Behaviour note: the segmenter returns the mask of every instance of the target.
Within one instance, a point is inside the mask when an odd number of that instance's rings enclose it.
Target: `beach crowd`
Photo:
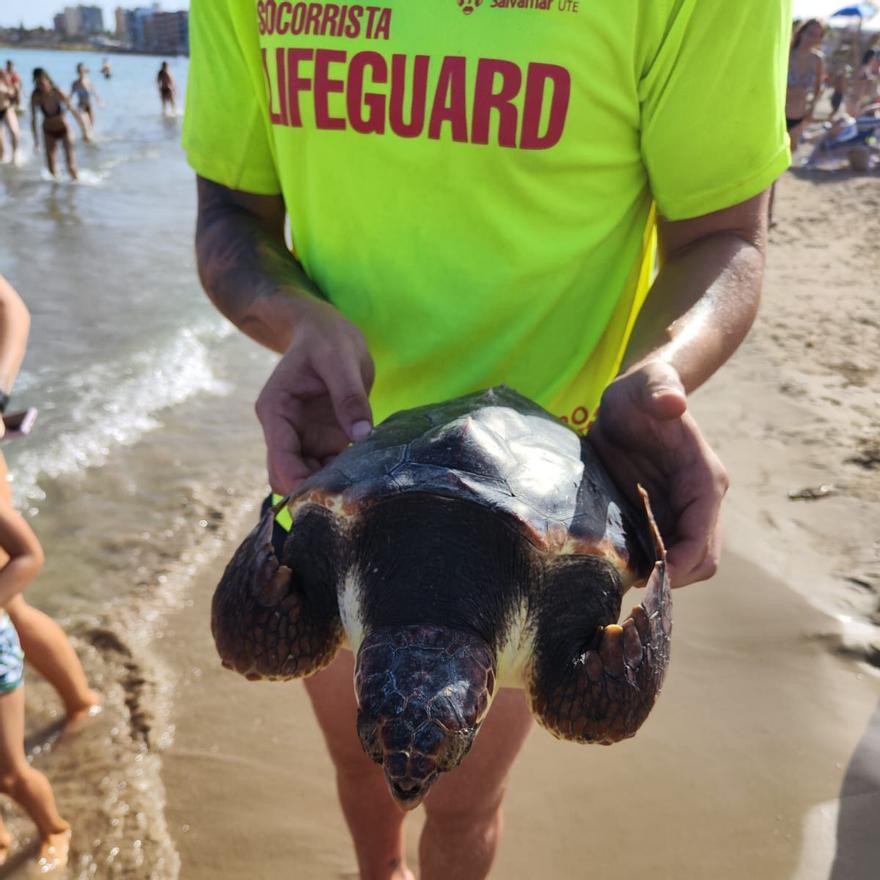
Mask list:
[[[68,172],[72,179],[78,179],[74,134],[66,118],[67,113],[76,121],[85,143],[90,142],[100,98],[85,64],[78,62],[70,89],[66,92],[60,88],[45,69],[38,67],[32,71],[32,87],[29,102],[34,152],[44,152],[48,171],[53,177],[57,175],[56,155],[59,142],[62,147]],[[23,111],[25,100],[25,89],[22,78],[11,59],[6,61],[5,68],[0,69],[0,162],[5,158],[7,136],[12,162],[16,162],[21,136],[18,114]],[[162,62],[156,80],[163,113],[175,114],[176,87],[166,61]],[[100,74],[106,79],[112,79],[112,67],[109,59],[104,59]],[[42,140],[39,133],[39,120],[42,116]]]

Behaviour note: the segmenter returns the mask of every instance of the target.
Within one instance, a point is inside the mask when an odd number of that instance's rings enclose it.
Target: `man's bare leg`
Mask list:
[[[443,880],[454,877],[458,880],[482,880],[488,875],[494,859],[502,828],[502,804],[509,772],[534,723],[527,707],[524,691],[516,689],[501,689],[496,697],[470,752],[459,767],[440,778],[424,801],[426,820],[419,846],[421,880]]]
[[[391,799],[381,767],[371,761],[364,752],[356,732],[356,702],[354,694],[354,658],[350,651],[342,651],[330,667],[305,681],[305,685],[336,770],[338,794],[344,815],[353,839],[361,880],[414,880],[405,863],[405,846],[403,825],[405,814]]]
[[[424,801],[427,818],[420,845],[421,880],[486,878],[501,831],[501,804],[507,775],[533,724],[522,691],[503,689],[498,695],[472,749],[460,768],[440,778]],[[306,681],[306,687],[336,768],[340,801],[353,838],[362,880],[412,878],[405,866],[403,826],[404,814],[392,801],[381,768],[366,757],[356,733],[356,702],[353,683],[354,663],[353,654],[344,650],[329,668]]]

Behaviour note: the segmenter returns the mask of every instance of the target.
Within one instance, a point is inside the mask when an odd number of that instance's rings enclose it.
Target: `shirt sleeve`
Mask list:
[[[679,0],[672,4],[663,36],[641,79],[641,151],[660,215],[672,220],[686,219],[721,210],[744,201],[765,190],[788,166],[790,159],[784,113],[789,42],[791,29],[790,0]]]
[[[190,11],[190,32],[191,52],[183,133],[183,144],[189,163],[198,175],[230,188],[262,195],[273,195],[281,193],[270,134],[265,83],[253,5],[232,0],[192,0]]]

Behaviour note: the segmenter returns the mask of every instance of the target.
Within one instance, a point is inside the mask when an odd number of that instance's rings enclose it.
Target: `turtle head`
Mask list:
[[[358,733],[366,753],[376,762],[382,764],[392,796],[404,810],[416,808],[441,773],[455,768],[468,752],[495,693],[495,655],[487,643],[475,635],[440,626],[418,625],[373,631],[363,642],[358,653],[355,680],[358,705]]]

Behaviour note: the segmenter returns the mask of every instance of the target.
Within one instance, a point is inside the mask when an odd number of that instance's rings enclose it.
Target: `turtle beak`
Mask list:
[[[358,733],[365,751],[376,762],[382,764],[392,796],[402,809],[411,810],[418,806],[441,773],[454,769],[468,752],[491,702],[495,687],[494,656],[487,644],[476,637],[439,627],[412,626],[372,633],[364,640],[358,654],[355,683],[358,701]]]
[[[421,803],[442,772],[450,770],[458,765],[471,746],[480,724],[476,724],[466,729],[449,730],[435,722],[422,723],[414,731],[412,718],[406,711],[398,717],[377,722],[362,710],[359,714],[358,732],[366,751],[377,763],[381,763],[393,799],[405,811],[413,810]],[[422,716],[417,705],[413,712],[418,716]]]

